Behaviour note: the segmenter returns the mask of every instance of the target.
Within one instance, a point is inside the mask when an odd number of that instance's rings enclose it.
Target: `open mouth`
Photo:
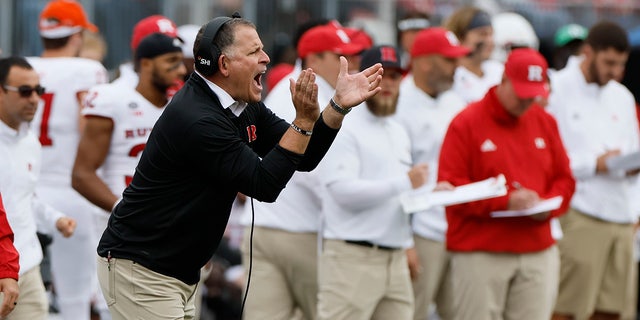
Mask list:
[[[262,88],[261,80],[262,76],[266,73],[266,71],[262,71],[254,77],[254,81],[257,87]]]

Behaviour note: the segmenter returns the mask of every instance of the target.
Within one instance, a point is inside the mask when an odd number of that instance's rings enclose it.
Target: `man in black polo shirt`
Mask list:
[[[314,73],[309,69],[303,71],[297,81],[290,80],[296,118],[289,124],[276,116],[260,102],[262,89],[261,78],[270,62],[254,25],[245,19],[220,17],[203,26],[195,41],[196,70],[166,108],[153,129],[131,183],[114,209],[98,247],[100,284],[114,319],[191,319],[194,315],[194,300],[200,269],[213,254],[223,234],[235,194],[241,192],[260,201],[274,201],[295,170],[307,171],[315,168],[331,144],[347,112],[354,106],[379,92],[382,70],[379,64],[354,75],[348,75],[346,58],[342,57],[335,93],[328,106],[320,114]],[[213,41],[214,49],[219,49],[221,55],[203,53],[202,48],[212,46],[206,41]],[[222,23],[221,28],[210,28],[217,23]]]

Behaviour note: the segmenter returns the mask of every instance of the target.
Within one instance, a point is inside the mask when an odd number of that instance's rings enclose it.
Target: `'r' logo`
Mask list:
[[[537,65],[529,65],[528,68],[528,81],[532,81],[541,82],[543,81],[542,71],[543,71],[542,67]]]
[[[166,19],[160,19],[156,21],[156,23],[160,33],[164,33],[166,34],[171,33],[175,33],[176,32],[172,22],[170,20]]]
[[[256,126],[254,125],[250,125],[246,127],[248,138],[248,142],[250,143],[256,140],[257,138],[256,130]]]
[[[337,35],[343,43],[350,43],[351,41],[350,37],[349,37],[345,31],[341,29],[337,29],[336,32]]]
[[[381,61],[386,62],[397,62],[397,58],[396,53],[394,49],[389,47],[381,47],[380,50],[381,57]]]

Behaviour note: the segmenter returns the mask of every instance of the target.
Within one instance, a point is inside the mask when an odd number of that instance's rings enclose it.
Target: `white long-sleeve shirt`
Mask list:
[[[275,202],[269,203],[254,201],[255,221],[256,226],[266,227],[293,232],[317,232],[320,224],[321,202],[321,194],[323,190],[320,185],[316,170],[309,172],[295,172],[285,188],[280,194]],[[292,122],[295,118],[296,112],[293,104],[289,87],[289,78],[297,79],[302,70],[298,65],[291,73],[286,76],[274,87],[265,100],[265,105],[277,115],[287,121]],[[327,103],[335,91],[327,81],[317,75],[316,80],[318,87],[318,100],[321,106]],[[247,225],[251,223],[251,205],[246,205],[244,214],[241,219],[242,224]]]
[[[396,118],[408,131],[411,141],[411,151],[414,164],[426,162],[429,166],[429,174],[428,181],[424,188],[431,188],[435,187],[438,174],[438,161],[443,138],[451,121],[467,104],[454,92],[448,91],[440,95],[436,100],[417,87],[411,73],[402,80]],[[438,206],[414,214],[413,221],[413,231],[419,236],[437,241],[444,241],[447,225],[444,207]]]
[[[400,194],[411,189],[411,184],[408,173],[412,166],[409,137],[404,128],[391,117],[375,117],[363,103],[354,109],[345,119],[342,128],[318,169],[320,178],[327,191],[323,199],[322,213],[325,221],[324,238],[331,239],[366,241],[379,245],[401,248],[405,248],[413,245],[408,215],[403,212],[399,198]]]
[[[557,118],[559,129],[570,159],[572,171],[576,179],[576,191],[572,199],[571,206],[580,211],[602,220],[619,223],[633,223],[638,219],[630,207],[632,193],[630,188],[634,178],[625,177],[624,172],[610,172],[606,174],[596,174],[597,158],[607,150],[619,149],[623,155],[639,150],[640,144],[638,124],[633,96],[625,87],[616,81],[612,81],[601,87],[594,83],[587,83],[580,67],[583,57],[572,57],[565,68],[553,74],[551,81],[552,89],[547,110]]]
[[[36,234],[36,230],[46,233],[54,233],[56,221],[64,215],[40,201],[35,194],[35,188],[41,168],[41,146],[34,134],[30,132],[27,125],[23,124],[18,131],[7,126],[4,122],[0,121],[0,193],[2,193],[8,220],[15,235],[14,244],[19,253],[20,275],[39,265],[42,259],[42,250]]]

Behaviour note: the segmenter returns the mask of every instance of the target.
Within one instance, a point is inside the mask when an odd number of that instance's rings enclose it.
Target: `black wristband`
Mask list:
[[[295,131],[306,136],[310,136],[312,135],[312,131],[310,130],[308,131],[301,128],[296,125],[292,122],[290,125]]]
[[[335,102],[333,98],[331,98],[329,103],[334,110],[343,115],[344,115],[348,114],[351,110],[351,108],[346,109],[341,106]]]

